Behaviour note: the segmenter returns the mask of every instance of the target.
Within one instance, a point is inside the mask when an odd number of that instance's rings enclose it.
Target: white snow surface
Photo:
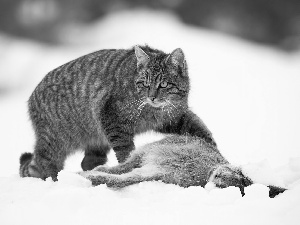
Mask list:
[[[0,137],[1,143],[0,154],[0,225],[34,224],[70,224],[74,225],[95,224],[170,224],[174,225],[179,224],[265,224],[299,224],[300,218],[300,106],[300,53],[289,54],[216,33],[184,25],[170,14],[139,10],[113,14],[88,27],[70,28],[62,32],[61,38],[71,44],[58,47],[53,47],[0,35],[0,88],[5,85],[12,91],[5,95],[0,96]],[[257,183],[245,189],[245,197],[241,197],[239,190],[234,187],[219,189],[196,187],[184,188],[159,182],[146,182],[131,186],[121,190],[112,190],[103,185],[93,187],[89,181],[74,173],[81,170],[80,165],[83,155],[80,151],[67,160],[64,170],[59,173],[58,182],[53,182],[50,178],[45,181],[34,178],[22,178],[18,177],[19,157],[22,152],[33,152],[34,136],[27,113],[26,102],[34,88],[48,71],[70,60],[93,51],[104,48],[126,48],[146,43],[153,47],[169,52],[178,47],[182,47],[187,59],[191,81],[190,106],[203,120],[212,132],[223,155],[235,165],[242,165],[243,170]],[[265,184],[279,185],[290,189],[273,199],[268,198],[268,189]],[[162,135],[151,133],[138,136],[135,140],[137,146],[160,139]],[[109,157],[109,166],[117,163],[112,152]]]

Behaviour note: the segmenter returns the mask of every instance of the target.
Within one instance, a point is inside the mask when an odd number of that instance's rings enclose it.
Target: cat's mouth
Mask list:
[[[152,106],[152,107],[159,108],[160,108],[166,105],[166,103],[164,102],[160,102],[156,100],[153,100],[153,101],[148,98],[145,100],[145,104],[146,103]]]

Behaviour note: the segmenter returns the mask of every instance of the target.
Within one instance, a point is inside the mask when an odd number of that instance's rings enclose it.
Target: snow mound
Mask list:
[[[235,187],[226,187],[228,188],[220,189],[214,189],[209,192],[209,199],[208,203],[211,204],[218,205],[229,204],[233,204],[236,200],[241,198],[242,196],[239,188]]]
[[[268,189],[265,185],[255,184],[245,189],[246,196],[242,198],[238,188],[232,187],[221,189],[215,189],[208,191],[200,187],[183,188],[175,185],[166,184],[159,182],[146,182],[138,184],[119,190],[110,189],[103,185],[94,187],[90,186],[84,181],[68,172],[60,172],[60,181],[54,182],[49,179],[45,181],[34,178],[22,178],[16,177],[0,178],[0,224],[29,224],[34,225],[39,224],[69,224],[78,225],[87,224],[91,225],[102,223],[107,225],[114,224],[173,224],[177,225],[183,224],[240,224],[242,220],[244,224],[265,224],[271,222],[275,224],[297,224],[299,218],[298,213],[300,209],[299,200],[300,184],[273,199],[268,198]]]
[[[68,186],[83,187],[89,187],[92,185],[90,181],[77,174],[73,172],[67,172],[63,170],[58,173],[58,182],[56,182],[60,185]]]
[[[262,199],[269,198],[269,188],[267,186],[260,184],[253,184],[253,185],[246,187],[244,191],[245,191],[245,199]]]

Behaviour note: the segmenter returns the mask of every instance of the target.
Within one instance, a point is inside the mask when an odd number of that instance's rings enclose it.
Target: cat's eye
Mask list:
[[[136,83],[136,85],[139,89],[140,88],[144,87],[144,83],[143,82],[140,82]]]
[[[149,87],[149,84],[145,83],[147,82],[141,81],[139,82],[137,82],[136,85],[138,88]]]
[[[169,90],[169,93],[177,94],[179,92],[178,88],[174,87],[173,88]]]
[[[149,87],[151,85],[149,83],[143,82],[143,86],[145,87]]]
[[[168,85],[169,84],[165,81],[164,81],[160,83],[160,85],[162,88],[166,88]]]

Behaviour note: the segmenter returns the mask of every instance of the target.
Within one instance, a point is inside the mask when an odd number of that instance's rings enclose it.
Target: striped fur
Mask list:
[[[176,49],[170,54],[145,46],[136,47],[129,49],[113,49],[101,50],[81,57],[65,64],[48,73],[35,89],[28,102],[29,112],[36,138],[36,143],[31,162],[27,164],[28,160],[21,163],[20,176],[38,176],[42,178],[51,177],[55,180],[58,172],[63,168],[66,157],[77,149],[85,150],[85,156],[81,164],[83,170],[89,170],[105,163],[107,159],[106,155],[110,148],[114,149],[119,162],[123,162],[134,148],[133,135],[150,130],[166,133],[188,134],[202,138],[215,145],[211,133],[200,119],[188,109],[189,80],[186,59],[181,49]]]

